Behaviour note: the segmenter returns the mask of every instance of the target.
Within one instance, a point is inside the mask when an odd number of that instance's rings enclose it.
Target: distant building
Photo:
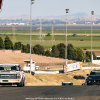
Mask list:
[[[72,23],[75,25],[77,23]]]

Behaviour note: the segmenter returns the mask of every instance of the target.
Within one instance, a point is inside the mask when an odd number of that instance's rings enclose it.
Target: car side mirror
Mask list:
[[[89,75],[88,73],[87,76]]]

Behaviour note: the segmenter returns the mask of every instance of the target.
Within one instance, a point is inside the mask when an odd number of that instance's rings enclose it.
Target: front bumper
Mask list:
[[[0,84],[7,83],[13,83],[11,84],[15,83],[16,83],[16,84],[21,82],[21,79],[0,79]]]
[[[87,85],[100,85],[100,80],[89,80],[88,82],[87,80]]]

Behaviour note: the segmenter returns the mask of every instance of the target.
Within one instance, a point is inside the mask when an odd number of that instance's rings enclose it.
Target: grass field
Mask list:
[[[91,30],[87,29],[73,29],[71,30],[70,28],[68,31],[67,29],[68,34],[82,34],[80,35],[84,34],[88,35],[86,34],[91,34]],[[25,33],[27,34],[30,33],[30,30],[26,29],[23,29],[19,30],[15,29],[15,32],[16,34]],[[57,29],[53,31],[55,35],[56,34],[65,34],[66,33],[66,30],[64,29]],[[11,34],[12,32],[12,35],[14,30],[12,29],[8,29],[10,30],[4,29],[6,30],[0,30],[0,34],[2,34],[6,33],[7,35],[7,33]],[[100,29],[93,29],[92,32],[94,34],[99,34],[100,36]],[[52,33],[52,30],[48,30],[50,29],[46,30],[42,30],[42,32],[43,34]],[[38,34],[39,33],[39,29],[35,30],[32,30],[33,35],[34,34]]]
[[[91,30],[83,29],[84,30],[80,29],[82,30],[77,29],[79,30],[68,30],[67,44],[72,43],[75,48],[90,49],[91,47]],[[52,41],[52,36],[46,36],[41,39],[41,40],[40,42],[39,30],[32,30],[32,47],[37,44],[39,44],[43,45],[45,49],[51,48],[54,45],[56,45],[60,43],[64,43],[65,45],[65,38],[66,40],[65,34],[65,30],[60,30],[59,28],[58,30],[54,30],[54,38]],[[0,34],[3,39],[5,39],[5,36],[8,35],[13,42],[13,43],[18,42],[22,42],[24,44],[30,44],[30,30],[15,30],[15,34],[13,34],[13,30],[0,30]],[[93,45],[92,44],[93,48],[94,49],[100,49],[100,30],[95,29],[95,30],[92,31],[93,35],[93,43],[92,41]],[[51,30],[44,30],[41,32],[46,35],[48,33],[52,33]],[[76,34],[79,36],[72,36],[72,34]]]

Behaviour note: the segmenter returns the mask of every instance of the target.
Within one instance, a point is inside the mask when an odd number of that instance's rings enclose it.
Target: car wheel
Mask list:
[[[25,86],[25,77],[23,81],[23,86]]]
[[[20,83],[17,84],[17,87],[23,87],[24,83],[24,82],[23,78]]]

